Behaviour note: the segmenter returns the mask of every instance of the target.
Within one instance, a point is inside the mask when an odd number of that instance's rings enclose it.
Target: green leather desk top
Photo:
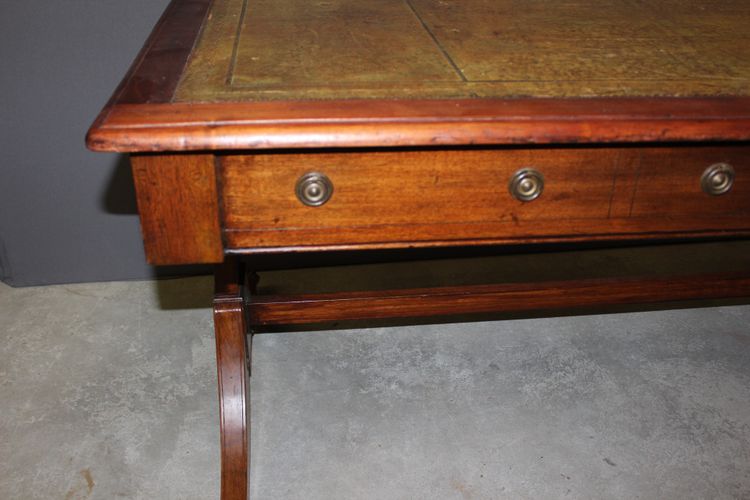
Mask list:
[[[288,99],[532,97],[695,96],[750,95],[750,2],[744,0],[358,0],[215,0],[175,97],[175,101],[243,101]]]

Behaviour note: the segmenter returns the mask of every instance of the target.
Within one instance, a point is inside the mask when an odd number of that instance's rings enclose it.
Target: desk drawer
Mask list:
[[[750,207],[747,160],[749,148],[525,148],[286,153],[264,153],[221,157],[219,173],[225,239],[229,248],[459,244],[620,237],[634,234],[729,230],[748,226],[745,215]],[[724,196],[709,196],[700,190],[700,175],[708,165],[721,162],[732,163],[736,170],[735,187]],[[308,206],[299,199],[296,188],[301,178],[310,173],[324,174],[332,186],[332,196],[320,206]],[[541,173],[544,189],[534,201],[521,201],[512,195],[509,185],[515,173],[526,168]]]
[[[251,230],[257,234],[259,246],[285,244],[289,232],[315,230],[318,234],[308,236],[310,244],[329,242],[331,229],[355,241],[374,240],[400,241],[416,239],[475,237],[483,232],[479,227],[487,224],[514,225],[532,223],[549,227],[562,218],[603,218],[607,216],[617,152],[610,150],[516,150],[472,150],[398,151],[355,153],[269,154],[225,157],[222,162],[221,180],[226,229]],[[315,207],[306,206],[296,197],[295,184],[308,172],[318,172],[326,175],[333,185],[333,195],[324,205]],[[509,192],[509,180],[517,171],[531,167],[543,174],[544,190],[537,200],[522,203]]]
[[[632,202],[632,209],[629,215],[633,217],[705,218],[720,218],[750,215],[750,148],[725,146],[681,149],[657,148],[639,151],[636,187]],[[721,181],[725,169],[734,174],[730,189],[725,193],[718,195],[708,195],[702,183],[704,176],[706,182],[711,182],[709,177],[713,172],[715,181]],[[721,184],[716,184],[716,190],[721,191]]]

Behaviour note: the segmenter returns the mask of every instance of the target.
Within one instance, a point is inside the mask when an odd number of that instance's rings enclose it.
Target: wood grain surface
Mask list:
[[[214,321],[219,397],[221,464],[221,500],[246,500],[248,496],[250,415],[248,370],[249,348],[245,315],[245,302],[239,285],[244,277],[236,261],[230,260],[222,266],[217,266],[216,279],[216,292],[214,296]]]
[[[666,278],[635,278],[601,279],[498,285],[481,285],[403,290],[389,290],[369,292],[349,292],[288,296],[259,296],[248,304],[250,323],[261,325],[284,324],[300,324],[344,320],[453,315],[472,313],[547,310],[562,308],[577,308],[616,304],[631,304],[714,298],[747,297],[750,293],[750,275],[733,273],[725,275],[712,275]]]
[[[224,259],[218,210],[218,197],[213,155],[133,155],[131,160],[143,237],[148,263],[155,264],[219,263]]]
[[[558,308],[750,295],[750,278],[746,273],[689,277],[586,280],[309,295],[244,297],[238,254],[528,243],[750,236],[750,3],[744,0],[566,0],[551,2],[508,0],[173,0],[120,86],[89,130],[86,144],[93,150],[133,153],[133,170],[147,256],[152,264],[225,263],[217,269],[214,309],[221,422],[222,499],[246,499],[248,482],[248,324],[269,324]],[[333,198],[320,208],[304,207],[293,194],[297,177],[312,170],[326,173],[335,185]],[[522,167],[535,167],[545,175],[545,192],[534,202],[520,203],[508,194],[509,176]],[[710,197],[701,191],[700,176],[707,166],[720,162],[732,163],[737,173],[735,188],[724,196]],[[258,283],[250,274],[247,289]]]
[[[108,113],[106,121],[96,125],[88,132],[88,145],[92,150],[127,152],[269,149],[286,148],[431,146],[479,144],[561,144],[703,141],[750,141],[750,98],[645,98],[462,100],[385,100],[180,104],[116,105]]]
[[[295,248],[352,245],[362,248],[381,248],[385,245],[426,246],[511,242],[558,241],[579,238],[663,237],[668,234],[746,233],[750,228],[750,149],[746,146],[692,147],[450,149],[419,151],[322,152],[233,155],[221,156],[219,171],[225,239],[229,249]],[[334,195],[323,207],[307,207],[295,197],[295,182],[308,171],[326,174],[334,185]],[[545,176],[544,194],[532,202],[519,202],[509,193],[508,182],[516,170],[532,166]],[[723,196],[709,196],[701,190],[700,178],[706,168],[721,161],[732,164],[737,173],[734,188]]]
[[[175,0],[170,5],[158,23],[146,44],[146,50],[136,61],[132,70],[132,76],[117,97],[119,103],[157,103],[170,102],[189,57],[203,20],[208,16],[208,3],[204,0]]]
[[[91,130],[95,130],[107,121],[108,115],[118,104],[144,104],[163,103],[171,101],[184,70],[203,22],[208,14],[211,0],[172,0],[159,20],[123,79],[113,93],[110,99],[92,125]]]

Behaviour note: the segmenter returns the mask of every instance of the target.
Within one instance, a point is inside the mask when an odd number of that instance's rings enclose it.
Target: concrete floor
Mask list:
[[[750,498],[750,305],[611,314],[257,335],[254,339],[252,395],[252,498],[257,500],[603,498],[623,499]],[[0,285],[0,499],[209,499],[218,497],[218,419],[216,407],[214,352],[209,305],[211,286],[207,277],[155,282],[128,282],[15,289]]]

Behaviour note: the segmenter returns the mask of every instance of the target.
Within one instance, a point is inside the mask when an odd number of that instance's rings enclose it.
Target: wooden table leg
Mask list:
[[[244,500],[248,499],[249,455],[248,449],[249,439],[249,342],[242,289],[241,271],[235,262],[227,262],[217,269],[215,278],[216,282],[216,292],[214,298],[214,316],[220,412],[221,466],[221,500]]]

